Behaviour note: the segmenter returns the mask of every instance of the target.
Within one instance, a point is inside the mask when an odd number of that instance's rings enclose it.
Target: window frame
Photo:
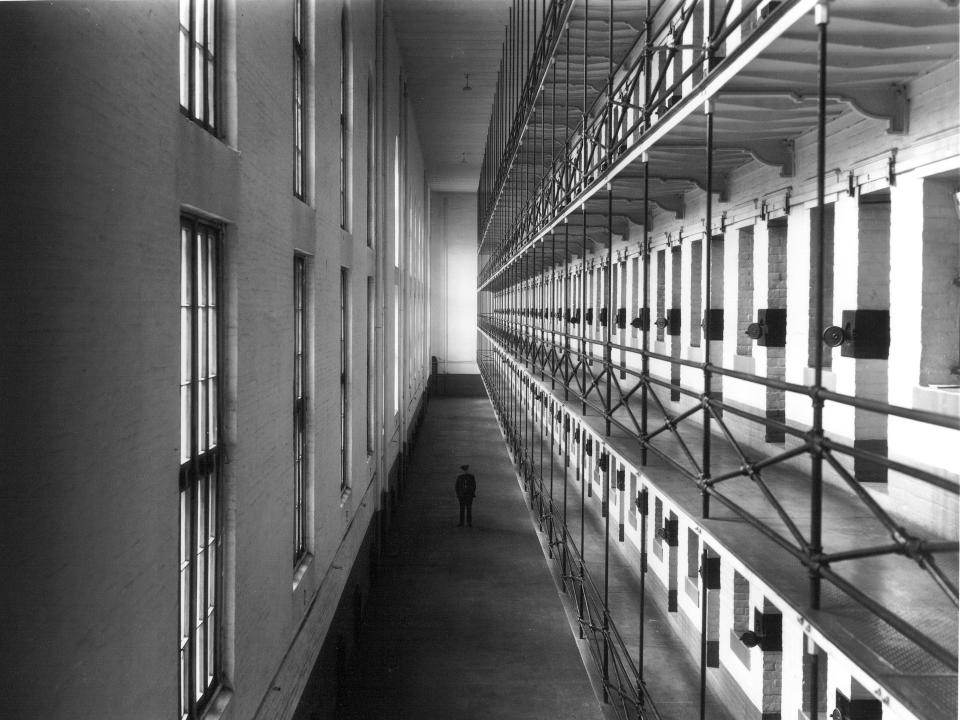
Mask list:
[[[347,8],[344,4],[341,9],[340,88],[340,169],[340,225],[343,230],[350,232],[350,197],[349,186],[350,164],[350,131],[351,61],[349,27]]]
[[[221,22],[220,0],[180,0],[178,37],[179,35],[180,92],[179,107],[182,114],[214,135],[218,135],[220,130],[221,108],[220,50]],[[203,75],[202,108],[197,108],[197,75],[196,54],[199,49],[203,56]],[[204,10],[203,25],[203,40],[197,41],[198,19],[197,8],[202,4]],[[185,10],[187,14],[187,27],[183,23]],[[184,104],[185,89],[187,104]],[[208,37],[212,32],[213,38]]]
[[[294,12],[292,49],[293,55],[293,117],[294,121],[293,136],[293,188],[294,196],[305,202],[307,191],[307,111],[307,94],[309,86],[307,79],[308,44],[307,0],[293,0]]]
[[[297,567],[308,555],[308,520],[309,436],[308,432],[310,344],[308,317],[309,280],[307,256],[297,253],[294,257],[294,355],[293,410],[294,484],[294,513],[293,568]]]
[[[221,648],[223,551],[222,492],[222,305],[223,229],[220,224],[189,215],[181,215],[181,299],[180,460],[179,479],[180,514],[179,547],[179,610],[180,646],[179,677],[180,717],[187,720],[201,717],[222,685],[222,653]],[[203,671],[203,690],[199,690],[198,674],[202,668],[197,645],[201,627],[204,634]],[[201,512],[206,533],[203,548],[199,549]],[[198,599],[202,593],[204,602],[203,617],[198,620]],[[205,305],[200,302],[201,289],[205,290]],[[204,434],[204,450],[200,449],[200,434]],[[184,345],[189,335],[189,353]]]
[[[341,467],[340,480],[340,493],[345,493],[350,489],[349,416],[350,323],[350,287],[349,268],[341,266],[340,279],[340,463]]]

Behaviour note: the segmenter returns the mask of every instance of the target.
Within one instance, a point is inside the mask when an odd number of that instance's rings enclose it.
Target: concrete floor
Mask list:
[[[582,661],[562,603],[533,526],[489,401],[485,398],[432,398],[412,459],[402,504],[386,539],[383,559],[365,611],[360,640],[351,662],[342,718],[405,719],[537,718],[586,720],[604,717]],[[479,483],[472,528],[457,526],[458,505],[452,488],[460,465],[468,462]]]

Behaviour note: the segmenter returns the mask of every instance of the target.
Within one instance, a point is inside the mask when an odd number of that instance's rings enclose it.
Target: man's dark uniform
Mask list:
[[[468,465],[464,465],[460,468],[464,471],[456,478],[455,491],[459,501],[460,510],[459,515],[459,526],[464,525],[464,517],[466,514],[466,521],[468,526],[472,526],[472,503],[476,493],[476,481],[474,476],[468,472]]]

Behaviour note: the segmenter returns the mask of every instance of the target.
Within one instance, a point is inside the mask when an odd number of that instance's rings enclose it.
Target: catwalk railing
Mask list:
[[[515,3],[520,31],[508,31],[478,193],[478,234],[482,250],[489,242],[490,260],[480,271],[479,283],[482,288],[537,240],[661,140],[664,135],[707,102],[739,71],[786,29],[816,6],[819,0],[786,0],[772,4],[765,0],[724,0],[720,8],[705,0],[646,2],[643,18],[636,18],[643,28],[618,65],[614,66],[614,26],[620,19],[614,0],[554,0],[544,11],[542,27],[528,28],[530,14],[522,1]],[[575,8],[583,10],[580,92],[570,93],[572,59],[578,48],[571,45],[571,17]],[[607,43],[591,51],[589,35],[591,8],[609,8]],[[591,52],[607,56],[608,68],[605,86],[597,92],[588,81]],[[533,160],[518,169],[514,166],[526,133],[533,127],[541,137],[540,146],[528,151]],[[561,48],[566,59],[564,75],[558,78],[554,57]],[[542,86],[551,72],[552,91],[549,111]],[[557,108],[562,107],[563,138],[556,136]],[[566,119],[572,110],[581,114],[579,123],[568,129]],[[558,80],[567,88],[562,104],[555,93]],[[550,147],[546,148],[545,133],[549,125]]]
[[[859,459],[908,476],[955,495],[960,494],[957,483],[923,469],[835,440],[823,431],[778,421],[662,378],[630,368],[626,362],[611,362],[588,348],[605,347],[640,356],[809,397],[812,401],[829,402],[949,429],[960,430],[960,418],[886,404],[818,388],[779,381],[618,344],[594,340],[583,335],[572,336],[580,348],[568,348],[565,343],[514,333],[490,318],[482,318],[480,329],[536,372],[561,384],[586,408],[603,418],[608,430],[612,424],[630,435],[640,446],[689,479],[702,493],[704,519],[710,517],[710,499],[716,500],[796,557],[809,570],[812,579],[825,578],[949,667],[957,665],[957,655],[857,589],[829,567],[834,563],[880,555],[902,555],[914,561],[957,607],[958,587],[937,563],[937,555],[958,553],[958,542],[930,540],[911,533],[885,511],[838,458]],[[890,534],[891,543],[833,553],[822,547],[818,550],[764,483],[763,471],[803,455],[824,459],[858,499]],[[752,459],[755,453],[736,438],[737,433],[724,418],[724,412],[802,440],[800,445],[759,460]],[[724,481],[748,476],[776,513],[787,535],[741,507],[735,499],[721,491]],[[739,460],[739,466],[713,475],[706,471],[713,443],[725,439]],[[706,411],[720,431],[718,437],[698,431],[701,441],[699,450],[680,434],[681,424],[695,424],[700,411]],[[663,391],[691,398],[696,404],[677,414],[669,412],[670,401],[662,398]],[[683,450],[679,459],[659,447],[656,438],[668,434]],[[811,584],[810,607],[819,607],[819,583]],[[651,406],[664,421],[652,428],[647,421]],[[636,396],[641,403],[639,414],[629,401]],[[813,516],[810,524],[819,525],[823,519]],[[814,510],[823,509],[812,499]]]
[[[480,330],[493,349],[480,354],[479,364],[519,467],[542,507],[543,499],[543,439],[539,467],[533,456],[535,424],[546,434],[544,413],[563,419],[566,443],[571,420],[590,412],[602,419],[608,436],[615,426],[641,447],[641,466],[646,464],[648,452],[682,475],[702,494],[702,518],[710,519],[711,498],[796,558],[811,578],[809,608],[819,608],[820,580],[824,579],[952,671],[957,667],[956,649],[943,646],[944,637],[931,637],[923,626],[902,617],[860,589],[834,569],[837,564],[887,555],[909,557],[956,609],[958,601],[957,585],[939,565],[938,557],[948,556],[954,565],[959,543],[925,538],[908,531],[878,504],[840,459],[857,458],[958,495],[956,483],[922,469],[834,440],[822,431],[778,421],[635,368],[625,361],[611,362],[590,348],[604,345],[651,360],[658,360],[806,396],[815,402],[834,403],[958,431],[960,419],[843,395],[827,390],[773,380],[589,338],[582,327],[578,335],[562,333],[560,342],[534,335],[543,329],[522,320],[518,309],[516,318],[482,317]],[[811,529],[800,528],[765,481],[764,474],[805,455],[828,463],[854,496],[889,533],[890,542],[837,551],[812,542],[809,533],[822,523],[822,489],[811,482]],[[630,683],[644,691],[639,696],[624,692],[621,674],[634,679],[632,663],[617,659],[612,679],[607,664],[613,648],[622,644],[610,627],[605,597],[590,580],[577,579],[579,558],[576,542],[571,548],[565,522],[566,496],[561,518],[553,502],[552,467],[548,507],[539,513],[561,554],[564,580],[598,605],[581,610],[582,627],[596,634],[596,658],[605,682],[617,685],[616,698],[627,697],[640,708],[646,689],[642,682]],[[757,451],[740,441],[724,413],[799,439],[799,446],[757,459]],[[766,513],[747,510],[739,497],[723,491],[724,482],[747,476],[780,522],[765,520]],[[712,445],[722,441],[734,451],[735,466],[712,475],[705,472]],[[664,392],[691,398],[696,404],[673,414]],[[696,421],[698,411],[708,412],[717,429],[715,436]],[[700,449],[690,442],[685,428],[698,430]],[[660,441],[667,436],[676,444],[668,450]],[[644,507],[641,537],[646,540],[646,511]],[[554,439],[550,429],[551,463]],[[807,689],[816,693],[816,682]],[[816,696],[809,706],[817,707]]]
[[[481,352],[478,359],[481,373],[515,463],[537,514],[540,530],[547,532],[550,557],[557,559],[563,589],[576,605],[579,637],[587,643],[601,682],[603,701],[610,704],[620,718],[635,720],[660,720],[660,715],[629,649],[609,612],[609,543],[605,548],[604,570],[599,587],[584,558],[584,520],[585,504],[581,497],[579,533],[571,532],[567,520],[568,507],[566,482],[564,476],[562,505],[554,501],[554,465],[560,445],[554,446],[554,434],[549,432],[551,443],[546,461],[544,442],[540,442],[539,462],[532,448],[533,416],[519,423],[518,406],[504,384],[504,375],[495,368],[498,361],[495,353]],[[549,462],[549,493],[544,475]],[[606,514],[606,532],[609,537],[609,513]],[[544,434],[541,416],[538,427]]]

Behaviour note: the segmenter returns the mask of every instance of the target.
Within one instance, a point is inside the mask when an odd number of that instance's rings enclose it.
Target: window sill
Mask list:
[[[294,572],[292,586],[292,591],[296,592],[301,582],[314,558],[313,554],[307,551],[303,556],[297,565]]]
[[[913,390],[913,405],[915,409],[938,413],[950,416],[960,415],[960,387],[950,386],[931,385],[929,386],[916,386]]]
[[[233,696],[232,689],[222,684],[221,685],[207,707],[201,715],[202,720],[219,720],[225,716],[227,708]]]

